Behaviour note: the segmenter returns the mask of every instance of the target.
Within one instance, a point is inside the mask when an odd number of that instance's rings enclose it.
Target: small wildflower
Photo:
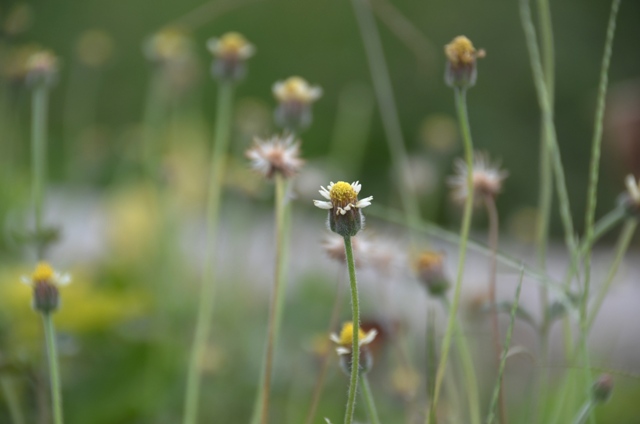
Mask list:
[[[158,32],[147,39],[143,45],[143,51],[148,60],[154,63],[164,65],[168,65],[183,62],[191,55],[192,49],[191,41],[183,31],[175,28],[167,28]],[[104,39],[99,42],[104,43]]]
[[[445,294],[450,285],[448,280],[445,275],[444,268],[444,256],[442,253],[431,251],[425,251],[420,253],[415,263],[415,267],[418,278],[432,296],[441,296]]]
[[[339,355],[341,368],[348,376],[351,371],[352,354],[354,327],[353,322],[345,322],[339,334],[331,333],[330,339],[337,344],[336,353]],[[366,333],[358,326],[358,343],[360,350],[360,370],[367,373],[371,368],[373,364],[373,359],[370,351],[367,346],[372,343],[377,334],[377,330],[373,329]]]
[[[592,393],[593,401],[597,403],[603,403],[607,402],[610,398],[612,393],[613,387],[613,377],[609,374],[601,374],[595,382],[592,387]]]
[[[51,50],[39,50],[31,55],[26,62],[26,82],[31,86],[37,86],[42,85],[48,87],[53,86],[57,81],[59,66],[59,60]]]
[[[299,156],[300,155],[299,142],[295,141],[293,135],[281,137],[275,136],[267,140],[262,140],[255,137],[253,146],[246,151],[246,155],[251,161],[251,167],[266,178],[272,178],[276,172],[281,174],[284,178],[290,178],[298,173],[304,162]]]
[[[212,68],[212,74],[219,79],[235,81],[242,79],[246,73],[245,61],[255,54],[255,47],[242,35],[236,32],[229,32],[218,38],[210,38],[207,42],[207,48],[212,53],[215,58]]]
[[[489,197],[494,198],[502,191],[502,183],[508,175],[507,171],[499,169],[499,164],[492,164],[489,159],[488,155],[483,153],[476,153],[474,156],[473,173],[472,178],[475,197],[473,203],[480,204],[484,197]],[[458,158],[454,164],[455,175],[449,178],[448,182],[452,190],[452,196],[455,202],[464,203],[468,195],[467,178],[467,166],[464,160]]]
[[[312,116],[311,105],[322,96],[322,89],[317,86],[311,86],[304,78],[293,76],[284,81],[279,81],[274,84],[272,89],[273,93],[279,104],[275,112],[275,120],[279,126],[292,130],[301,130],[306,128],[312,123]]]
[[[637,181],[634,176],[630,174],[626,177],[625,182],[626,187],[627,191],[621,197],[621,202],[628,214],[636,217],[640,216],[640,181]]]
[[[47,262],[39,262],[31,276],[22,276],[22,282],[33,287],[33,309],[44,314],[48,314],[58,309],[59,305],[59,298],[58,287],[67,285],[71,280],[68,274],[61,274],[53,269]]]
[[[470,40],[464,36],[458,36],[445,46],[444,50],[447,58],[447,64],[445,74],[445,82],[451,87],[458,87],[467,88],[471,87],[475,84],[477,76],[476,59],[485,57],[485,50],[476,50]]]
[[[320,193],[327,201],[314,200],[314,205],[319,208],[329,210],[329,227],[332,231],[337,233],[344,237],[349,236],[355,236],[362,228],[365,221],[359,209],[369,206],[373,197],[370,196],[361,200],[357,197],[361,189],[361,184],[357,181],[350,184],[339,180],[338,184],[331,182],[327,188],[321,187]]]

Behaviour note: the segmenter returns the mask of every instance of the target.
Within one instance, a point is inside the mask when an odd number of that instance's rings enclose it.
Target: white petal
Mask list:
[[[309,92],[308,95],[311,101],[314,101],[318,99],[322,96],[322,92],[323,92],[321,88],[317,86],[309,88]]]
[[[363,339],[359,340],[359,346],[365,345],[370,343],[374,340],[378,333],[376,329],[372,329],[367,333]]]
[[[322,196],[328,200],[331,200],[330,196],[330,192],[328,190],[323,187],[322,188],[319,192]]]
[[[360,194],[359,193],[361,189],[361,184],[358,182],[360,181],[356,181],[351,184],[352,187],[356,193],[356,194]]]
[[[64,286],[68,285],[71,281],[71,276],[67,273],[62,273],[64,274],[60,274],[56,275],[56,284],[60,286]]]
[[[274,83],[272,88],[272,92],[276,98],[277,97],[279,99],[284,95],[284,91],[285,85],[283,81],[279,81],[275,83]]]
[[[318,200],[313,200],[315,206],[322,209],[326,209],[327,210],[332,209],[333,206],[332,206],[331,202],[327,202]]]
[[[355,206],[358,208],[363,208],[368,206],[371,205],[371,201],[373,198],[373,196],[369,196],[369,197],[359,200]]]
[[[340,207],[338,207],[337,213],[340,213],[341,215],[345,215],[347,211],[344,209]]]
[[[349,204],[345,206],[344,211],[348,211],[352,209],[351,208],[352,204]]]
[[[339,336],[340,335],[334,334],[336,333],[331,333],[329,337],[331,341],[332,341],[337,344],[340,344],[341,340]]]
[[[30,286],[33,285],[33,281],[32,280],[29,276],[21,276],[21,281],[22,283]]]
[[[626,182],[627,189],[629,193],[633,200],[637,202],[640,201],[640,190],[633,175],[629,174],[626,178],[625,182]]]
[[[337,347],[336,349],[336,353],[339,355],[343,355],[350,354],[352,350],[344,347]]]

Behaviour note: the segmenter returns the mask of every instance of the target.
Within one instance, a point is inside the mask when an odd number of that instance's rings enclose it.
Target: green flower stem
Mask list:
[[[43,215],[47,168],[46,160],[47,156],[47,122],[48,108],[49,88],[44,84],[40,84],[33,89],[32,102],[32,159],[33,175],[32,188],[35,216],[35,234],[37,257],[39,261],[43,259],[45,246],[44,235]]]
[[[366,373],[362,373],[360,378],[361,382],[361,389],[371,424],[380,424],[380,422],[371,390]]]
[[[591,414],[595,405],[593,401],[592,400],[588,400],[582,407],[578,412],[576,416],[571,423],[576,424],[581,424],[585,423],[588,418]]]
[[[206,247],[205,264],[198,309],[198,313],[188,370],[185,397],[185,408],[183,418],[183,424],[196,424],[198,408],[201,380],[201,365],[211,325],[215,288],[215,284],[213,272],[213,260],[223,179],[225,170],[226,153],[229,141],[233,99],[233,86],[231,82],[221,82],[219,87],[214,139],[210,169],[209,189],[206,213]]]
[[[603,123],[608,80],[608,75],[616,24],[616,19],[620,4],[620,0],[613,0],[611,8],[601,69],[599,88],[593,136],[587,201],[585,222],[586,227],[585,236],[588,241],[593,238],[596,205],[597,201],[597,186],[599,174],[599,169]],[[588,249],[584,258],[584,290],[582,294],[582,299],[580,312],[581,320],[582,341],[581,345],[585,376],[587,382],[592,381],[592,374],[590,370],[588,348],[587,343],[589,327],[588,308],[591,280],[591,249]]]
[[[54,424],[63,424],[63,419],[62,398],[60,384],[60,380],[58,362],[58,357],[55,332],[54,326],[51,314],[42,314],[43,320],[49,366],[51,392],[53,415],[53,420]]]
[[[279,310],[282,304],[281,298],[284,294],[281,288],[283,282],[281,280],[283,248],[285,228],[284,229],[285,207],[286,181],[280,173],[276,173],[275,178],[275,216],[276,238],[276,251],[275,266],[274,285],[270,309],[268,329],[267,344],[265,355],[265,363],[263,380],[263,384],[257,397],[262,399],[260,424],[266,424],[268,421],[268,417],[270,390],[276,338]]]
[[[538,101],[542,114],[545,139],[548,145],[553,169],[560,207],[560,214],[565,234],[565,242],[572,256],[572,260],[577,260],[578,247],[575,235],[563,167],[557,140],[555,126],[553,120],[553,112],[550,95],[547,91],[535,30],[531,17],[529,5],[529,0],[520,0],[520,11],[522,24],[527,43]]]
[[[437,405],[446,367],[453,334],[455,329],[456,315],[459,304],[460,298],[463,275],[473,207],[473,146],[470,131],[466,106],[466,89],[455,89],[455,95],[458,117],[464,142],[465,152],[465,158],[467,166],[467,196],[464,207],[464,212],[461,227],[461,240],[459,250],[459,257],[456,281],[454,289],[453,299],[449,314],[446,332],[442,343],[440,359],[436,375],[432,410],[437,410]]]
[[[456,321],[454,325],[455,341],[456,347],[458,351],[466,384],[466,395],[468,399],[470,419],[471,424],[480,424],[481,420],[480,403],[480,399],[477,378],[475,371],[471,350],[464,335],[460,324],[456,316]],[[451,307],[447,298],[443,296],[441,298],[445,311],[450,313]]]
[[[427,304],[427,315],[425,341],[426,341],[426,379],[427,405],[431,405],[433,401],[434,384],[436,369],[437,357],[436,352],[435,321],[435,309],[432,304]],[[430,410],[425,416],[425,422],[428,422],[430,413],[435,411]]]
[[[352,0],[354,10],[367,56],[369,67],[372,77],[374,89],[391,157],[393,167],[397,178],[401,181],[409,162],[401,127],[388,68],[385,58],[379,33],[371,7],[368,0]],[[413,193],[415,194],[413,181],[411,181],[411,191],[403,187],[398,191],[407,223],[419,223],[420,213],[418,201]]]
[[[351,236],[345,236],[344,240],[346,256],[350,280],[352,311],[353,333],[351,371],[350,382],[348,394],[348,399],[344,421],[345,424],[351,424],[353,420],[358,381],[360,352],[359,345],[359,331],[360,319],[358,291],[357,285],[355,265],[353,254]]]
[[[496,297],[497,261],[497,255],[499,231],[499,217],[494,197],[489,196],[485,196],[484,201],[489,219],[489,236],[488,234],[489,245],[492,252],[490,259],[489,284],[489,296],[491,304],[491,326],[497,365],[500,365],[501,349],[498,315]],[[500,424],[507,424],[504,392],[499,388],[499,400]]]
[[[523,280],[524,271],[521,271],[519,282],[516,291],[514,302],[513,302],[510,314],[510,323],[508,328],[501,358],[499,365],[498,376],[492,397],[486,422],[488,424],[492,424],[495,420],[495,411],[498,403],[499,395],[502,391],[502,388],[504,371],[509,350],[515,322],[516,314],[518,307]],[[505,424],[504,418],[501,418],[500,423]]]
[[[630,244],[638,224],[637,219],[628,219],[623,228],[618,240],[614,259],[610,267],[604,283],[598,294],[587,321],[585,336],[588,336],[594,321],[598,314],[602,304],[611,286],[614,277],[617,273],[620,264]]]
[[[0,376],[0,385],[7,404],[7,409],[8,409],[12,424],[25,424],[25,419],[21,407],[19,398],[14,383],[13,378],[9,376]]]

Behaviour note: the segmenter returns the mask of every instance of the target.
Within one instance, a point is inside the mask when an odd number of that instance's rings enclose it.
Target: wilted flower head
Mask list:
[[[475,85],[477,75],[476,60],[485,56],[485,51],[481,49],[477,51],[470,40],[464,36],[458,36],[446,45],[444,50],[447,58],[447,64],[445,74],[445,80],[448,85],[452,87],[460,87],[467,88]]]
[[[444,256],[441,252],[427,251],[423,251],[418,256],[415,262],[415,267],[417,276],[421,283],[423,283],[425,287],[431,295],[436,296],[444,295],[449,287],[449,282],[445,275],[444,266]]]
[[[322,96],[322,89],[317,86],[312,86],[304,79],[297,76],[293,76],[284,81],[279,81],[274,84],[272,89],[273,93],[279,104],[275,112],[275,119],[277,124],[284,128],[295,130],[301,130],[311,125],[312,117],[311,105]]]
[[[351,374],[352,351],[354,338],[354,326],[352,322],[345,322],[339,334],[331,333],[330,339],[337,344],[336,351],[340,358],[341,367],[346,374]],[[373,329],[366,333],[358,326],[358,344],[360,351],[360,363],[359,367],[362,372],[368,372],[371,368],[373,361],[371,353],[367,347],[375,338],[377,334],[377,330]]]
[[[370,206],[373,195],[358,201],[358,195],[361,189],[361,185],[357,181],[350,184],[339,180],[338,184],[331,182],[327,188],[321,187],[320,193],[327,201],[314,200],[314,205],[319,208],[329,210],[329,228],[344,237],[349,236],[355,236],[362,228],[364,223],[364,219],[359,209]]]
[[[628,175],[625,180],[625,183],[627,191],[621,196],[621,201],[628,213],[634,216],[640,216],[640,181],[637,181],[633,175]]]
[[[31,54],[26,63],[26,79],[28,84],[32,86],[43,85],[50,87],[57,81],[59,66],[59,61],[56,55],[50,50],[40,50],[32,54]]]
[[[218,38],[210,38],[207,42],[207,48],[213,55],[215,59],[212,68],[213,75],[219,79],[236,81],[243,78],[246,73],[245,61],[255,54],[255,48],[242,34],[235,32],[229,32]]]
[[[33,308],[37,311],[46,314],[53,312],[59,307],[59,298],[58,287],[67,285],[72,280],[68,274],[62,274],[56,271],[46,262],[39,262],[31,275],[22,277],[22,282],[33,287]]]
[[[254,138],[254,145],[246,151],[246,155],[251,161],[252,168],[267,178],[272,178],[275,173],[280,173],[284,178],[289,178],[298,173],[304,162],[299,156],[300,154],[299,144],[291,134],[287,136],[274,136],[266,140],[262,140],[258,138]]]
[[[477,206],[486,197],[494,198],[502,191],[502,183],[508,175],[507,171],[499,169],[499,164],[492,164],[487,154],[477,151],[474,155],[473,172],[472,176],[474,193],[474,202]],[[455,202],[464,203],[468,195],[467,178],[467,166],[465,161],[461,159],[457,159],[454,163],[454,167],[455,175],[449,177],[448,182],[452,190],[452,196]]]

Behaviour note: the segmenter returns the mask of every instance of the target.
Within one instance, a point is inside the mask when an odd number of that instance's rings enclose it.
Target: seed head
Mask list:
[[[246,151],[246,155],[251,161],[251,167],[266,178],[272,178],[275,173],[279,173],[286,178],[290,178],[297,174],[304,163],[300,156],[299,142],[295,141],[292,135],[286,136],[274,136],[270,139],[264,140],[257,138],[254,139],[254,145]]]
[[[476,62],[476,58],[482,58],[486,55],[484,50],[477,51],[470,40],[464,36],[458,36],[446,45],[444,50],[447,58],[447,65],[445,73],[445,80],[447,84],[452,87],[460,87],[467,88],[475,85],[477,75]]]
[[[492,164],[487,153],[477,152],[474,155],[474,159],[472,175],[474,194],[474,203],[479,206],[484,197],[488,197],[495,198],[502,191],[502,183],[508,175],[507,171],[499,169],[499,163]],[[448,179],[448,183],[452,189],[452,199],[458,203],[464,203],[468,195],[467,178],[467,166],[465,161],[461,159],[457,159],[454,163],[454,168],[455,174]]]

